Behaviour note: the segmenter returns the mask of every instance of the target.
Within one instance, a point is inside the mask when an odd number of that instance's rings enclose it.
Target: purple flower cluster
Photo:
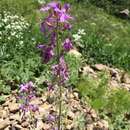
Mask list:
[[[47,18],[49,19],[47,20],[52,19],[50,20],[51,22],[50,25],[48,22],[48,26],[49,25],[54,27],[54,24],[51,24],[52,23],[56,21],[57,23],[57,20],[62,23],[68,23],[69,18],[70,19],[74,19],[68,14],[69,8],[70,10],[70,5],[68,4],[64,4],[63,8],[60,3],[55,1],[54,3],[54,1],[41,8],[41,11],[45,11],[43,12],[48,11],[49,12],[50,11],[51,12],[49,16],[52,16]]]
[[[38,111],[38,106],[33,104],[30,104],[31,101],[34,97],[35,99],[35,88],[32,82],[31,81],[25,84],[22,84],[20,85],[19,96],[18,98],[21,103],[21,104],[20,108],[24,114],[24,116],[26,112],[31,111],[29,112],[34,112]]]
[[[53,91],[54,89],[54,85],[50,82],[46,81],[46,83],[48,87],[48,91]]]
[[[49,62],[52,57],[54,56],[53,47],[45,45],[38,45],[38,48],[42,50],[41,51],[42,62],[45,63]]]
[[[64,84],[69,78],[68,68],[66,63],[65,62],[63,55],[61,58],[60,56],[59,64],[53,65],[52,67],[52,71],[54,76],[57,77],[58,80],[59,78],[60,84]]]
[[[67,51],[71,51],[69,50],[73,49],[73,47],[72,42],[70,38],[66,38],[68,39],[65,39],[63,46],[64,50]]]
[[[58,86],[59,88],[59,105],[58,128],[55,128],[55,130],[60,130],[61,110],[61,103],[62,89],[61,87],[65,85],[66,81],[70,80],[69,79],[69,76],[68,67],[65,61],[64,54],[69,51],[73,48],[72,42],[70,37],[65,39],[65,40],[61,39],[64,37],[62,35],[64,31],[70,30],[72,26],[71,25],[69,22],[69,20],[73,19],[69,14],[70,6],[69,4],[65,4],[62,6],[60,2],[56,1],[52,1],[52,2],[41,8],[41,11],[46,12],[48,12],[49,15],[47,16],[41,24],[41,30],[44,34],[45,36],[49,37],[49,41],[50,40],[48,44],[41,44],[37,46],[41,51],[41,55],[43,63],[47,63],[55,56],[57,60],[57,64],[53,65],[52,68],[52,74],[53,78],[52,82],[46,82],[48,86],[48,89],[49,91],[54,90],[54,86]],[[21,101],[21,105],[20,108],[24,114],[24,116],[26,112],[33,112],[39,111],[38,106],[31,104],[31,100],[36,97],[35,94],[36,96],[35,88],[32,82],[31,81],[27,83],[20,85],[20,89],[19,100]],[[54,116],[50,114],[48,117],[48,120],[53,122],[55,121],[55,117]],[[62,40],[65,42],[61,43]]]
[[[54,122],[56,118],[56,117],[51,114],[49,114],[48,117],[48,121],[50,122]]]
[[[43,63],[48,63],[53,57],[55,54],[54,48],[55,50],[57,39],[58,41],[57,36],[58,34],[56,33],[60,30],[61,31],[70,30],[71,28],[71,26],[69,22],[70,19],[74,19],[69,15],[70,6],[69,4],[65,4],[62,6],[60,2],[54,1],[50,2],[52,3],[47,4],[47,5],[42,7],[40,10],[44,12],[48,12],[49,14],[44,20],[41,24],[41,30],[44,34],[45,35],[49,36],[50,34],[50,43],[47,45],[38,45],[38,47],[39,49],[40,47],[42,55],[41,53]],[[68,50],[72,49],[72,43],[70,39],[71,38],[67,38],[64,43],[63,47],[64,51],[70,51]]]

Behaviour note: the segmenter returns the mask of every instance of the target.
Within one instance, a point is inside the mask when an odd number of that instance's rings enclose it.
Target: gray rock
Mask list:
[[[124,18],[128,18],[129,16],[130,11],[127,9],[125,9],[119,12],[120,17]]]
[[[96,65],[92,66],[93,69],[99,71],[104,71],[108,69],[109,68],[105,65],[101,64],[94,64]]]
[[[12,120],[15,120],[20,122],[21,120],[21,118],[18,112],[17,114],[13,114],[9,116],[11,117],[8,119]]]
[[[12,113],[16,113],[19,109],[19,105],[16,103],[9,103],[9,111]]]
[[[7,120],[0,121],[0,130],[2,130],[8,126],[9,124],[10,126],[10,122],[9,119],[5,119]]]
[[[123,73],[121,79],[122,84],[123,83],[130,84],[130,77],[127,73]]]

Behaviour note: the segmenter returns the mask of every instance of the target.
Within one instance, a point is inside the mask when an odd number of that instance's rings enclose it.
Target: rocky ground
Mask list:
[[[64,89],[64,93],[62,95],[63,99],[62,106],[63,120],[62,122],[65,127],[64,129],[67,130],[81,130],[81,128],[82,127],[86,129],[84,130],[92,130],[98,128],[102,128],[102,130],[107,130],[108,128],[108,122],[107,122],[104,120],[100,120],[100,119],[94,110],[89,107],[81,102],[80,100],[77,92],[74,92],[67,89]],[[1,105],[0,108],[0,130],[29,130],[30,128],[28,117],[26,120],[22,121],[21,119],[21,115],[19,111],[19,105],[16,100],[15,96],[15,92],[13,92],[13,94],[7,97],[6,102]],[[35,113],[35,117],[37,120],[36,126],[36,130],[52,130],[52,125],[56,124],[56,122],[55,121],[49,122],[48,117],[48,116],[51,112],[51,115],[57,115],[57,107],[53,100],[55,99],[55,93],[51,94],[51,97],[48,98],[48,92],[45,92],[42,96],[38,97],[31,102],[34,103],[38,105],[39,107],[39,112],[37,112]],[[81,125],[82,125],[81,127],[80,126]]]
[[[130,90],[130,75],[124,71],[117,68],[112,68],[102,64],[96,64],[92,66],[87,65],[84,67],[83,67],[82,71],[84,76],[87,75],[88,75],[94,78],[98,78],[98,73],[103,72],[105,72],[105,75],[106,73],[109,79],[108,83],[109,83],[110,88],[114,89],[123,88],[128,90],[129,92]]]
[[[71,90],[73,89],[64,88],[62,96],[62,109],[63,117],[62,122],[63,126],[65,126],[64,130],[83,130],[82,127],[85,130],[107,130],[109,129],[108,122],[99,118],[96,112],[87,105],[82,102],[77,91]],[[12,94],[6,97],[6,101],[0,106],[0,130],[30,130],[30,125],[32,122],[29,123],[29,118],[24,119],[26,120],[21,120],[21,114],[19,110],[19,103],[17,103],[16,97],[17,93],[15,90]],[[48,116],[52,115],[56,117],[58,115],[57,106],[55,103],[56,97],[56,93],[57,89],[50,94],[48,91],[44,91],[44,93],[40,96],[39,96],[31,102],[39,106],[39,111],[34,114],[35,118],[37,119],[35,123],[36,125],[36,130],[52,130],[52,126],[55,126],[56,123],[54,119],[51,119],[51,123],[49,118],[48,120]],[[128,74],[118,69],[114,69],[101,64],[97,64],[91,67],[87,65],[82,69],[82,74],[85,75],[89,75],[95,78],[99,78],[97,76],[98,72],[105,71],[107,72],[110,78],[109,84],[112,89],[118,88],[122,87],[130,91],[130,79]]]

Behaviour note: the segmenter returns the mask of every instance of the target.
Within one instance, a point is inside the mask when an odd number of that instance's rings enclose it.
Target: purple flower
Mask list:
[[[51,114],[49,114],[47,118],[49,122],[54,122],[56,118],[56,117]]]
[[[49,17],[45,18],[43,22],[41,24],[40,28],[41,32],[45,33],[44,34],[48,33],[48,31],[51,31],[55,29],[57,25],[57,19],[55,19],[52,15],[52,13]]]
[[[51,9],[55,10],[60,7],[58,7],[59,5],[59,3],[57,2],[53,2],[55,1],[48,3],[48,4],[40,9],[40,11],[44,11],[42,12],[49,11]]]
[[[56,128],[52,128],[52,130],[58,130],[57,126]]]
[[[26,112],[30,111],[34,112],[38,110],[38,107],[36,105],[30,104],[31,100],[35,97],[36,91],[35,93],[35,88],[32,81],[29,82],[25,84],[20,85],[19,97],[18,98],[21,103],[20,108],[24,114],[24,116]]]
[[[37,105],[30,104],[29,107],[29,109],[33,112],[39,111],[39,109]]]
[[[21,104],[19,108],[24,112],[28,112],[28,106],[24,104]]]
[[[44,49],[46,46],[42,44],[40,44],[36,47],[39,49]]]
[[[70,30],[72,27],[73,26],[68,23],[64,23],[63,30]]]
[[[20,90],[21,92],[25,92],[28,91],[34,87],[33,83],[30,81],[29,83],[25,84],[21,84],[20,86]]]
[[[52,17],[56,19],[57,20],[59,20],[59,22],[64,23],[64,22],[68,22],[69,19],[73,19],[68,13],[69,8],[70,10],[70,5],[68,4],[64,4],[63,8],[60,3],[56,2],[52,2],[48,4],[47,5],[47,6],[41,8],[40,10],[43,11],[50,11],[48,10],[52,9],[51,16]]]
[[[54,89],[54,85],[50,82],[46,81],[46,83],[48,87],[48,91],[53,91]]]
[[[54,55],[54,53],[52,47],[47,47],[43,50],[42,51],[42,60],[44,63],[48,63],[50,60]]]
[[[67,51],[71,51],[69,50],[73,49],[72,42],[70,38],[66,38],[68,39],[65,39],[63,46],[64,50]]]
[[[22,104],[21,106],[20,104],[20,108],[23,112],[27,112],[30,111],[35,112],[39,110],[38,106],[37,105],[29,104]]]
[[[73,19],[68,13],[69,8],[70,10],[70,5],[68,4],[63,4],[65,5],[57,10],[57,14],[59,18],[59,22],[63,22],[61,23],[67,22],[67,24],[69,19]]]
[[[20,91],[23,92],[28,90],[28,86],[25,84],[21,84],[20,87]]]
[[[65,3],[64,6],[64,8],[66,9],[67,13],[70,8],[70,4]]]
[[[55,47],[56,45],[56,34],[57,33],[53,32],[51,34],[51,43],[50,43],[52,47]]]
[[[32,99],[36,97],[34,92],[31,92],[28,96],[29,99]]]
[[[60,56],[59,64],[55,65],[52,66],[52,70],[54,75],[58,77],[60,77],[60,83],[62,84],[66,81],[67,81],[69,77],[68,68],[64,60],[64,59],[63,55],[61,58]]]
[[[59,64],[60,68],[59,66],[60,70],[60,75],[62,78],[62,80],[63,82],[68,80],[69,75],[68,70],[67,64],[66,64],[63,56],[61,57],[60,58],[60,63]]]
[[[40,28],[41,32],[46,33],[46,27],[45,22],[42,22],[40,26]]]
[[[48,63],[53,56],[54,56],[53,47],[50,47],[46,45],[38,45],[37,49],[38,48],[41,49],[41,54],[43,63]]]
[[[59,21],[63,23],[66,22],[68,22],[69,19],[73,19],[68,13],[67,15],[65,8],[64,8],[60,11],[59,16]]]
[[[32,81],[30,81],[27,83],[28,87],[29,88],[34,88],[34,85]]]

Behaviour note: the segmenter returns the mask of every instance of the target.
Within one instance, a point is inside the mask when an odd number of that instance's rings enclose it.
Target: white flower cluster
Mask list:
[[[72,35],[75,43],[80,46],[83,46],[81,45],[82,41],[82,38],[85,34],[86,36],[85,30],[83,29],[79,29],[77,33]]]
[[[39,4],[45,4],[46,2],[46,0],[37,0]]]
[[[29,25],[23,17],[16,15],[14,15],[9,12],[3,11],[4,12],[0,14],[0,41],[8,43],[14,41],[15,41],[19,44],[23,44],[23,40],[24,40],[23,36],[26,29],[27,30],[29,27]]]

